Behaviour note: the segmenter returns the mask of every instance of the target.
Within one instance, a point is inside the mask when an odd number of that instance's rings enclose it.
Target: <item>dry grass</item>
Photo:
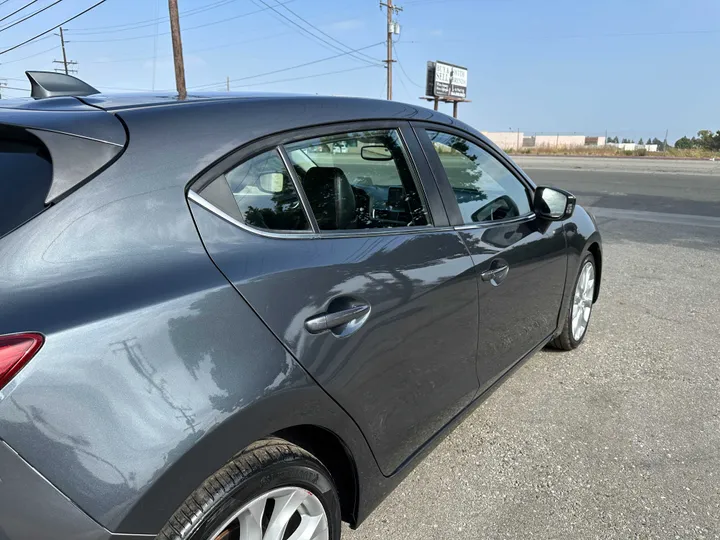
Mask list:
[[[640,149],[631,151],[609,146],[601,146],[597,147],[589,146],[583,146],[565,147],[562,146],[558,147],[541,147],[523,148],[519,150],[511,149],[504,150],[511,155],[553,155],[578,156],[634,157],[664,158],[685,159],[709,159],[713,158],[720,159],[720,153],[697,149],[682,149],[670,148],[664,152],[648,152],[644,149]]]

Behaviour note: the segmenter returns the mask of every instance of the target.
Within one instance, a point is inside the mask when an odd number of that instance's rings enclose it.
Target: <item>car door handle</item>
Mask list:
[[[347,324],[362,317],[369,312],[370,308],[369,304],[360,304],[336,311],[330,311],[308,318],[305,322],[305,327],[308,332],[315,334]]]
[[[499,266],[486,271],[481,273],[481,277],[483,281],[488,282],[495,286],[499,285],[506,278],[509,271],[509,265],[503,264]]]

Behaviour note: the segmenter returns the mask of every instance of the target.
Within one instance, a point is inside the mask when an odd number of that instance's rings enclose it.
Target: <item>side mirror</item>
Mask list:
[[[547,187],[540,187],[536,189],[534,199],[534,210],[537,216],[552,221],[560,221],[571,217],[574,211],[576,203],[576,199],[574,195],[566,191],[559,189]]]
[[[281,193],[284,187],[285,179],[283,173],[264,173],[258,176],[257,187],[263,192],[271,194]]]
[[[370,161],[389,161],[393,159],[392,153],[386,146],[382,145],[366,145],[361,148],[361,155],[362,159]]]

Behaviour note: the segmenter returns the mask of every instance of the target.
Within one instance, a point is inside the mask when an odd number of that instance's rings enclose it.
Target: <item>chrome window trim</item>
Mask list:
[[[382,236],[405,235],[421,233],[447,232],[457,230],[450,226],[446,227],[424,226],[401,228],[401,227],[382,229],[362,229],[352,230],[328,231],[321,233],[317,233],[310,231],[299,231],[277,232],[256,228],[239,221],[218,208],[191,189],[188,193],[188,199],[229,223],[255,235],[277,239],[293,239],[298,240],[340,238],[353,238]]]
[[[306,194],[301,184],[300,179],[284,146],[279,144],[276,149],[287,171],[290,176],[299,199],[305,213],[306,219],[310,225],[313,232],[318,233],[320,232],[319,226]]]
[[[248,225],[234,218],[203,198],[203,197],[191,189],[188,192],[188,199],[192,201],[231,224],[249,232],[272,238],[295,238],[299,237],[306,238],[312,238],[318,236],[311,231],[305,232],[306,231],[293,232],[289,231],[285,232],[275,232],[256,228]]]
[[[519,223],[536,219],[537,215],[533,212],[520,216],[503,220],[483,222],[482,223],[461,225],[453,227],[455,231],[486,229],[495,226],[502,226],[515,223]]]

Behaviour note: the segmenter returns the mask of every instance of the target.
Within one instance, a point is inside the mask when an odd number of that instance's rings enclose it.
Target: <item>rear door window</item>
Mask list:
[[[0,131],[0,238],[45,209],[45,202],[52,180],[52,164],[48,153],[40,141],[28,135],[14,136]]]
[[[427,226],[431,220],[411,171],[406,150],[396,129],[353,132],[320,137],[286,145],[285,149],[302,186],[320,231]]]
[[[261,229],[281,231],[310,231],[310,226],[291,177],[277,151],[272,150],[253,157],[225,173],[224,178],[230,188],[245,223]]]

